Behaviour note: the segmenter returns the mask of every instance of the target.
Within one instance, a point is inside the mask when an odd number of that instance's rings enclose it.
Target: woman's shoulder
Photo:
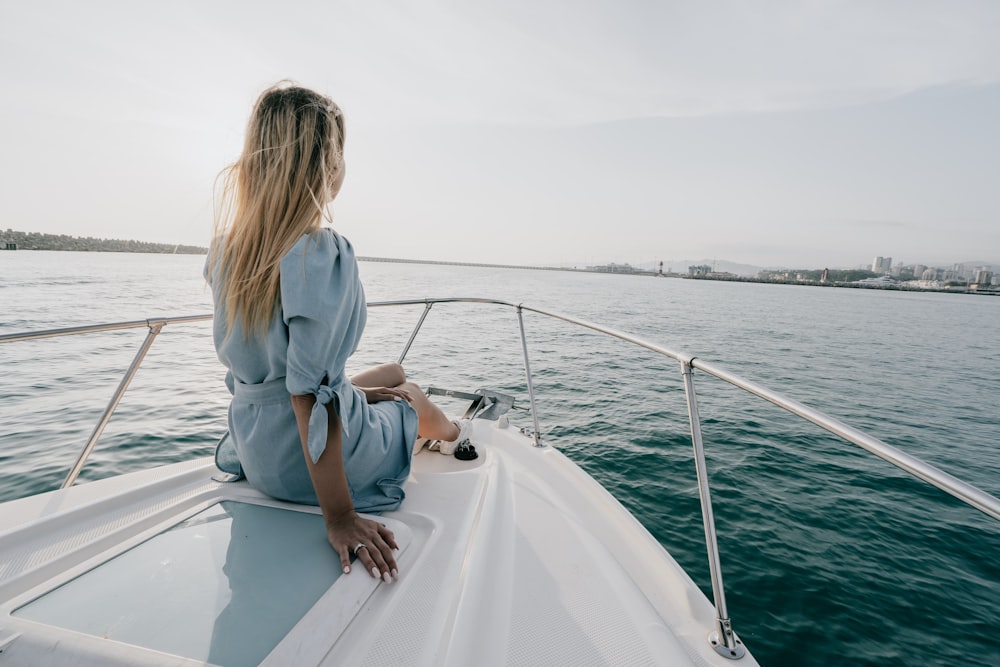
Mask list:
[[[280,277],[282,307],[286,317],[302,315],[321,320],[337,316],[338,311],[337,304],[342,301],[345,292],[353,289],[358,283],[358,267],[350,243],[332,229],[322,228],[303,236],[281,260]]]
[[[290,258],[295,258],[322,262],[335,260],[339,257],[350,259],[354,259],[354,252],[353,247],[349,240],[330,227],[321,227],[300,237],[283,259],[282,264]]]
[[[302,236],[281,260],[280,271],[284,293],[295,284],[305,287],[327,284],[331,281],[355,280],[358,272],[356,258],[352,247],[348,240],[331,228],[323,227]]]

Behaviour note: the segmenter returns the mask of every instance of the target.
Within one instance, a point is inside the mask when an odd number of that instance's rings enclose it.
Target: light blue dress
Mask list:
[[[369,512],[395,509],[402,501],[417,432],[417,414],[406,401],[387,401],[370,404],[345,374],[345,363],[358,346],[366,321],[366,302],[352,245],[332,229],[322,228],[301,238],[280,262],[280,300],[265,335],[248,340],[238,318],[231,332],[227,331],[225,301],[220,292],[220,268],[206,263],[206,277],[212,286],[215,304],[214,339],[219,359],[229,369],[225,380],[233,396],[229,411],[229,437],[221,443],[216,461],[236,458],[250,485],[273,497],[299,503],[318,504],[306,465],[297,425],[289,395],[313,394],[318,397],[309,422],[308,453],[315,463],[327,446],[327,406],[341,417],[343,459],[355,510]],[[230,466],[219,466],[232,473]]]

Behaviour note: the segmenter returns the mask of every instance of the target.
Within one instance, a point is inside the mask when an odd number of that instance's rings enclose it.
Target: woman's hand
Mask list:
[[[389,583],[398,578],[398,570],[393,551],[398,549],[392,531],[382,524],[362,517],[352,511],[327,522],[328,541],[340,557],[344,573],[350,572],[350,555],[354,553],[367,572],[374,578],[380,578]]]
[[[373,387],[369,388],[363,387],[357,387],[364,393],[369,404],[383,401],[404,400],[411,403],[412,399],[408,391],[400,387]]]

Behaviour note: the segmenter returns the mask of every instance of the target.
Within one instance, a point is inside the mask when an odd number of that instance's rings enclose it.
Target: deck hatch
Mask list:
[[[12,616],[224,666],[260,663],[340,576],[339,559],[327,543],[323,518],[316,514],[246,503],[225,501],[218,503],[15,610]]]

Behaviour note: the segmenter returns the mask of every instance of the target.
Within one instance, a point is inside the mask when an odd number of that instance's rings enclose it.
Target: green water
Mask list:
[[[1000,664],[1000,651],[991,631],[1000,625],[1000,524],[850,445],[701,373],[696,376],[729,608],[736,630],[764,665]],[[369,300],[475,295],[566,312],[708,360],[838,418],[992,493],[1000,496],[1000,355],[995,342],[1000,324],[1000,299],[976,296],[828,289],[606,275],[372,263],[361,265]],[[709,580],[683,391],[676,361],[528,313],[525,318],[543,434],[607,487],[660,540],[707,593]],[[61,482],[146,332],[139,330],[0,346],[0,499],[49,490]],[[209,294],[201,282],[201,257],[21,252],[0,254],[0,332],[210,312]],[[227,396],[206,323],[162,333],[83,473],[87,480],[208,453],[225,427]],[[510,310],[470,305],[435,306],[406,361],[409,374],[419,383],[458,389],[498,388],[526,400],[516,320]],[[422,309],[372,309],[366,339],[352,363],[355,369],[397,357]]]

